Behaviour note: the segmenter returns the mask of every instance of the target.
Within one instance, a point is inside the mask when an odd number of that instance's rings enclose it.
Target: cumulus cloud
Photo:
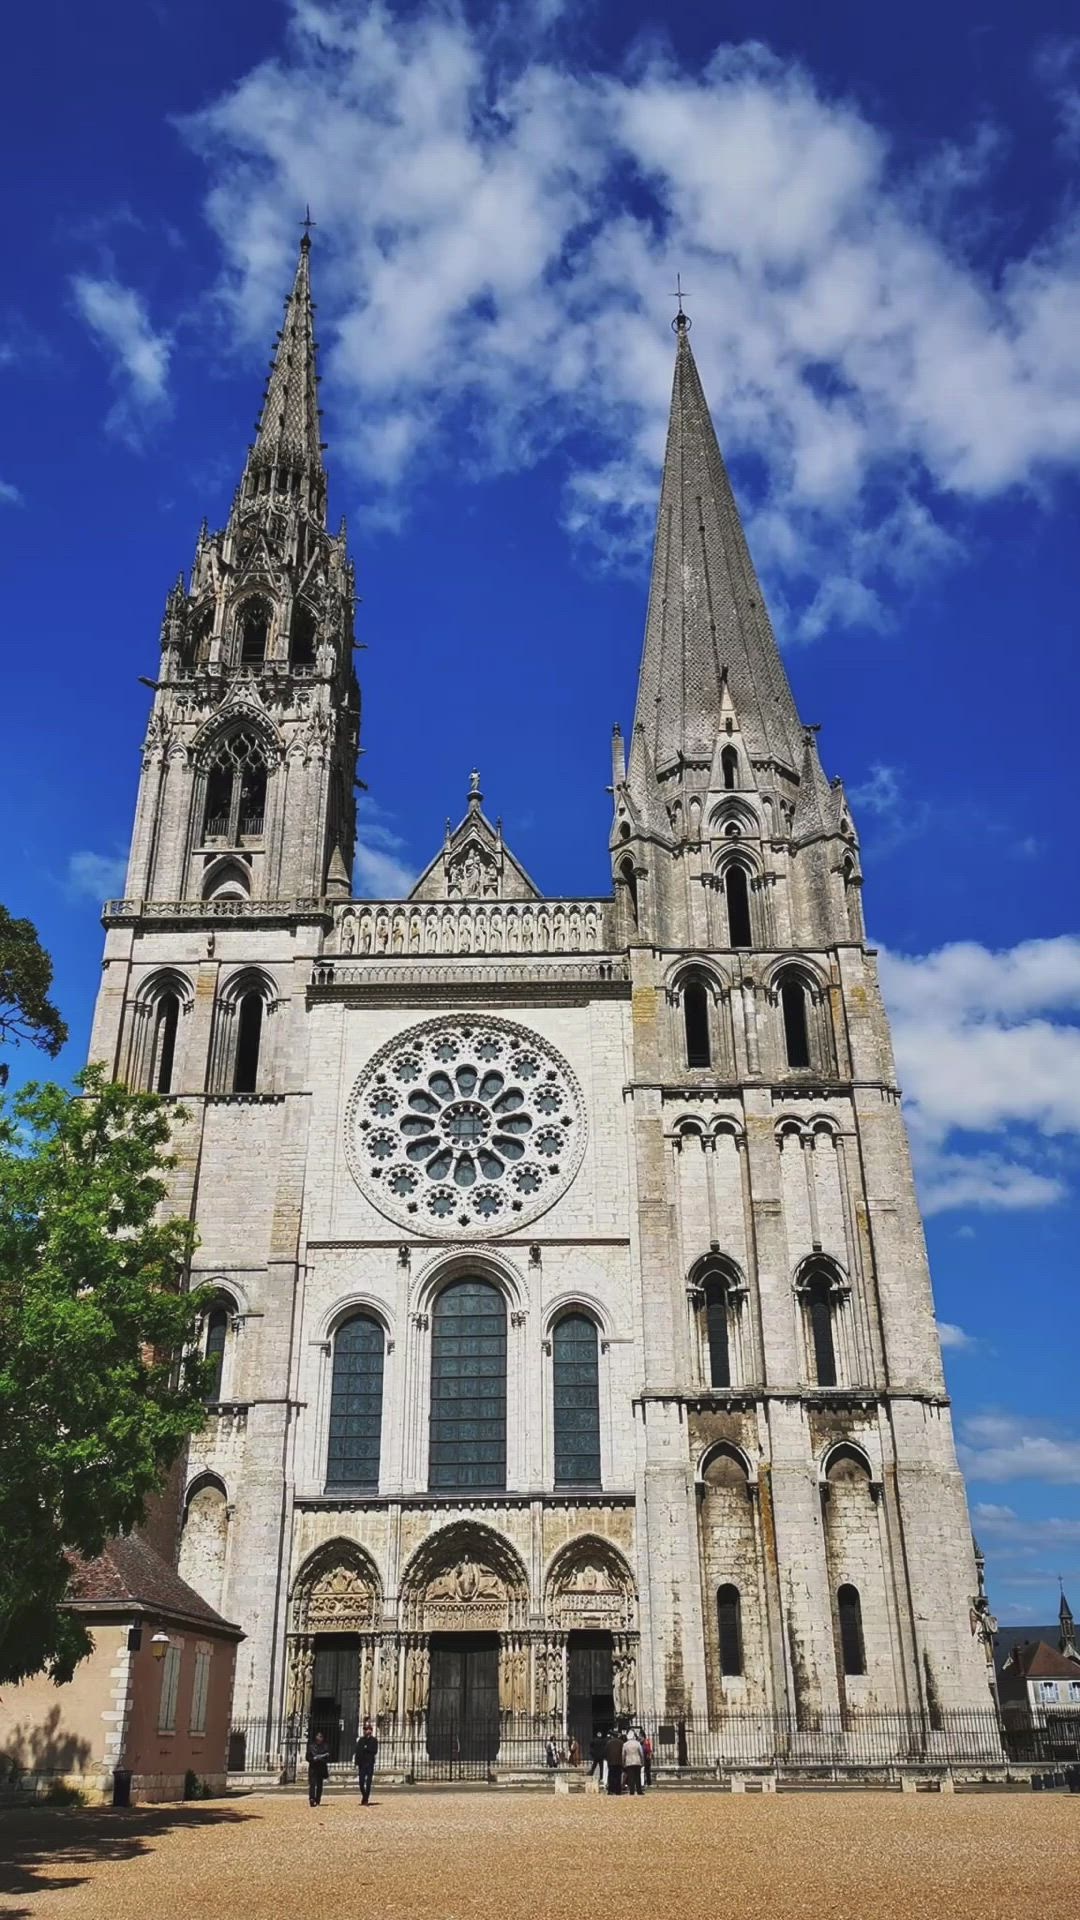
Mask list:
[[[996,952],[974,943],[957,943],[925,956],[881,955],[882,986],[892,1018],[896,1059],[905,1095],[924,1208],[929,1214],[959,1207],[1018,1209],[1041,1207],[1062,1199],[1067,1189],[1060,1162],[1080,1134],[1080,939],[1063,935]],[[993,1136],[992,1141],[972,1143],[960,1136]]]
[[[943,1349],[958,1351],[971,1350],[977,1347],[978,1341],[957,1324],[943,1321],[938,1321],[938,1332],[940,1343]]]
[[[73,895],[90,897],[97,901],[122,895],[125,883],[127,866],[126,856],[120,854],[109,856],[86,850],[73,853],[69,858],[66,879],[67,890]]]
[[[16,506],[24,504],[24,499],[20,489],[13,484],[0,479],[0,505]]]
[[[358,898],[392,900],[407,897],[419,870],[407,857],[407,842],[393,825],[393,816],[369,798],[365,798],[359,810],[355,868],[354,890]]]
[[[1072,155],[1080,151],[1080,40],[1055,37],[1042,41],[1036,50],[1034,61],[1035,75],[1048,94],[1055,110],[1058,144],[1065,153]]]
[[[962,1466],[969,1480],[996,1482],[1035,1480],[1059,1484],[1080,1483],[1080,1435],[1067,1433],[1035,1418],[1028,1419],[1007,1412],[987,1412],[970,1416],[960,1422],[958,1450]],[[1009,1509],[998,1509],[999,1517]]]
[[[154,331],[143,296],[114,279],[77,275],[70,281],[77,309],[109,361],[111,377],[119,393],[107,417],[108,428],[132,444],[139,444],[147,426],[169,409],[168,380],[172,343],[168,334]]]
[[[671,378],[664,298],[679,268],[690,294],[699,364],[772,576],[806,639],[835,624],[881,627],[897,590],[958,551],[940,501],[979,499],[1080,463],[1080,376],[1073,347],[1080,319],[1080,230],[1067,220],[1013,259],[982,268],[949,231],[948,210],[976,195],[995,148],[985,131],[910,173],[870,114],[759,45],[722,46],[699,67],[640,46],[620,69],[599,71],[550,38],[559,0],[480,22],[428,0],[406,11],[384,0],[292,0],[286,45],[184,124],[211,173],[207,207],[227,259],[224,293],[234,323],[262,344],[276,316],[298,211],[309,198],[320,217],[319,287],[337,443],[371,487],[400,494],[420,467],[441,459],[499,470],[531,462],[559,442],[572,444],[578,464],[567,485],[566,525],[611,559],[641,552],[650,534]]]
[[[981,1534],[1009,1546],[1080,1545],[1080,1517],[1051,1516],[1043,1519],[1028,1519],[1019,1515],[1008,1505],[978,1501],[972,1508],[972,1521]]]

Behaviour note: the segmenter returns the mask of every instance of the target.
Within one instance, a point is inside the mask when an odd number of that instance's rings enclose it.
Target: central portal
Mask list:
[[[499,1636],[495,1633],[432,1633],[430,1640],[430,1682],[427,1721],[427,1744],[431,1759],[494,1762],[499,1748]]]
[[[611,1632],[572,1631],[568,1637],[567,1678],[567,1729],[586,1753],[595,1734],[608,1732],[615,1723],[613,1668],[613,1643]]]

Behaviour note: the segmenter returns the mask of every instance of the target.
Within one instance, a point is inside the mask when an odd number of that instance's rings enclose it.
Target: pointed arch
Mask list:
[[[220,988],[215,1014],[212,1077],[213,1091],[250,1094],[272,1091],[273,1069],[271,1024],[280,1005],[276,985],[271,976],[259,968],[243,968],[228,978]]]
[[[183,1021],[193,1005],[193,989],[186,975],[173,968],[164,968],[155,972],[140,983],[133,1005],[129,1048],[128,1081],[132,1086],[166,1095],[175,1093],[180,1086],[183,1072]]]
[[[382,1614],[383,1583],[373,1555],[355,1542],[339,1536],[324,1542],[304,1559],[295,1577],[290,1598],[291,1631],[301,1634],[324,1632],[361,1632],[376,1626]]]
[[[263,591],[257,590],[243,598],[236,606],[233,616],[234,646],[236,663],[242,667],[255,667],[263,664],[267,656],[273,619],[273,604]]]
[[[455,1618],[463,1607],[486,1625],[521,1627],[529,1616],[530,1597],[527,1569],[513,1544],[496,1528],[471,1520],[459,1520],[435,1529],[416,1549],[402,1571],[400,1583],[401,1620],[405,1629],[414,1631],[441,1624],[447,1614]]]

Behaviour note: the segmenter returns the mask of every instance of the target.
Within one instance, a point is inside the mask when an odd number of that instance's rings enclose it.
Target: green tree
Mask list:
[[[53,977],[52,960],[42,947],[35,928],[29,920],[13,918],[6,908],[0,905],[0,1042],[16,1043],[27,1039],[54,1058],[67,1039],[67,1026],[48,997]],[[7,1081],[7,1067],[0,1064],[0,1087]]]
[[[201,1423],[206,1369],[189,1345],[205,1296],[186,1290],[195,1232],[187,1221],[158,1217],[168,1168],[169,1110],[155,1095],[130,1092],[93,1067],[80,1074],[74,1094],[56,1085],[27,1085],[0,1115],[0,1684],[46,1669],[60,1681],[91,1648],[85,1629],[62,1605],[69,1574],[67,1551],[94,1556],[109,1536],[133,1528],[188,1436]]]

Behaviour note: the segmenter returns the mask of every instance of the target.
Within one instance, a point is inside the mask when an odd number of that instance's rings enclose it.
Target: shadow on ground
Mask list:
[[[259,1816],[224,1802],[219,1803],[148,1806],[125,1809],[59,1809],[44,1807],[12,1807],[0,1810],[0,1899],[30,1895],[82,1885],[97,1864],[138,1858],[149,1852],[158,1836],[177,1829],[206,1827],[242,1822]],[[4,1905],[4,1920],[30,1920],[30,1907]]]

